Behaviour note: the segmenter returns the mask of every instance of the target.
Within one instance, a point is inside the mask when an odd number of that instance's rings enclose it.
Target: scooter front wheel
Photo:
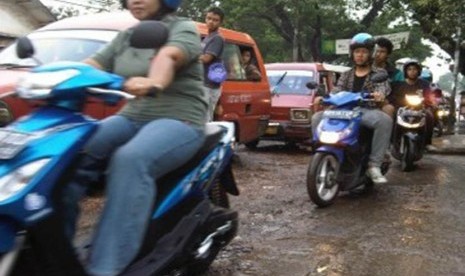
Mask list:
[[[414,168],[414,162],[416,149],[415,148],[415,142],[410,139],[405,139],[403,145],[401,163],[401,167],[402,171],[407,172],[412,171]]]
[[[307,174],[307,190],[311,200],[320,207],[325,207],[333,204],[339,191],[340,186],[337,180],[340,164],[334,155],[327,153],[316,153],[311,162]]]

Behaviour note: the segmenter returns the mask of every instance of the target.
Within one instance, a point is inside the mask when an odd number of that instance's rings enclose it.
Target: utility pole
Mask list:
[[[459,12],[457,18],[458,22],[457,27],[457,32],[455,52],[454,59],[454,71],[453,69],[454,80],[452,92],[450,102],[450,110],[453,111],[449,113],[449,116],[447,132],[450,134],[454,133],[454,122],[459,121],[456,117],[456,103],[455,99],[457,94],[458,78],[458,69],[459,65],[460,53],[462,30],[461,23],[462,25],[462,12]]]
[[[298,61],[298,50],[299,46],[298,45],[298,32],[299,30],[297,26],[294,28],[293,45],[293,61],[296,62]]]

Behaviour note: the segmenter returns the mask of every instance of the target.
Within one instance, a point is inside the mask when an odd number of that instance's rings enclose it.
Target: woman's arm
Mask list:
[[[103,66],[94,59],[90,58],[88,58],[82,61],[82,62],[90,65],[98,69],[103,70]]]
[[[149,72],[147,77],[134,77],[127,80],[124,86],[125,91],[137,96],[146,96],[150,91],[154,91],[160,92],[170,85],[174,79],[176,71],[187,63],[187,57],[184,51],[177,47],[173,46],[166,46],[161,49],[153,59],[150,66]]]

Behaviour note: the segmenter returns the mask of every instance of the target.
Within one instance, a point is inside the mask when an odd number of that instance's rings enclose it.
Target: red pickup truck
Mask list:
[[[269,82],[272,87],[272,100],[271,117],[264,135],[259,140],[275,140],[282,141],[289,144],[304,143],[312,137],[311,128],[311,117],[317,108],[314,101],[318,91],[321,93],[327,93],[331,91],[339,75],[344,71],[349,69],[349,67],[321,63],[272,63],[265,65]],[[319,85],[319,89],[311,90],[305,86],[309,81],[314,81]]]

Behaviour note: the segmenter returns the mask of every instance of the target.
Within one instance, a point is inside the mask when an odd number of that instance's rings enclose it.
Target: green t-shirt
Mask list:
[[[137,121],[149,121],[161,118],[171,118],[191,123],[196,126],[202,127],[206,124],[208,105],[207,96],[203,87],[203,68],[198,59],[201,52],[200,36],[194,24],[191,20],[174,16],[167,16],[162,21],[166,23],[169,30],[169,38],[165,45],[179,47],[186,55],[188,60],[185,66],[177,71],[173,82],[161,93],[156,97],[140,97],[128,101],[118,114],[122,115]],[[139,49],[129,46],[129,40],[133,29],[129,29],[118,34],[112,42],[92,57],[106,70],[127,78],[138,76],[147,77],[151,60],[158,51],[154,49]]]

